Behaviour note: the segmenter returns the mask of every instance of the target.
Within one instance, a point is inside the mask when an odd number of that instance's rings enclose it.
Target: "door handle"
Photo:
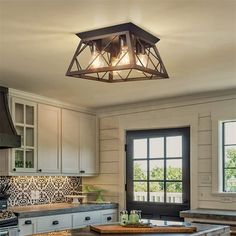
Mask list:
[[[111,221],[112,219],[113,218],[109,216],[108,218],[107,216],[107,221]]]

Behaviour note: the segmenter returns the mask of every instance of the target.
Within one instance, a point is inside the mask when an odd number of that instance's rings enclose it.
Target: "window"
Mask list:
[[[222,157],[223,163],[223,192],[236,192],[236,121],[226,121],[222,123],[222,153],[223,159]]]

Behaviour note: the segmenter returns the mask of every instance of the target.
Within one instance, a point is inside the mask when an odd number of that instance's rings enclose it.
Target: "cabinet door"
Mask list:
[[[54,107],[52,106],[39,104],[38,107],[38,171],[44,173],[60,173],[61,167],[61,112],[60,108]]]
[[[80,172],[86,174],[90,175],[91,174],[97,174],[98,172],[98,163],[97,159],[96,142],[96,117],[92,115],[81,114],[80,117],[80,162],[81,168]]]
[[[21,136],[21,148],[12,149],[12,166],[11,170],[13,173],[17,172],[24,173],[31,172],[35,172],[36,170],[37,157],[36,156],[37,152],[36,148],[37,140],[37,107],[36,103],[13,97],[12,100],[12,116],[14,124],[16,128],[17,133]]]
[[[62,110],[62,173],[67,173],[72,174],[74,173],[78,174],[80,169],[80,163],[79,142],[79,113],[74,111],[63,109]]]
[[[24,219],[19,219],[19,224],[18,222],[19,230],[19,235],[22,236],[32,235],[32,234],[36,233],[36,219],[26,218],[22,218]]]

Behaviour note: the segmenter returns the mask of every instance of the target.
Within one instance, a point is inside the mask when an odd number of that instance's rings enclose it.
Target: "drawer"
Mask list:
[[[102,224],[110,223],[113,222],[117,222],[117,214],[115,213],[111,214],[113,213],[109,213],[107,214],[103,214],[102,217]]]
[[[91,212],[86,212],[74,213],[73,216],[73,228],[80,227],[89,226],[87,225],[96,224],[100,224],[101,222],[101,215],[100,211],[89,211]]]
[[[66,229],[70,229],[72,226],[72,218],[71,214],[64,214],[62,215],[58,215],[43,217],[39,217],[37,220],[37,232],[46,232],[59,230]]]
[[[113,222],[117,222],[117,210],[115,209],[106,209],[108,210],[103,210],[101,211],[102,223],[104,224]]]
[[[22,236],[32,235],[32,234],[36,233],[36,219],[28,218],[22,218],[24,219],[19,219],[18,226],[19,224],[19,235]]]

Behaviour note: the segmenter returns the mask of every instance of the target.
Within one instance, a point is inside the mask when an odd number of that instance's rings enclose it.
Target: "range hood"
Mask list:
[[[13,124],[13,122],[10,113],[8,103],[8,88],[0,86],[0,149],[15,148],[20,147],[21,145],[21,139],[20,135],[17,135],[17,133]]]

